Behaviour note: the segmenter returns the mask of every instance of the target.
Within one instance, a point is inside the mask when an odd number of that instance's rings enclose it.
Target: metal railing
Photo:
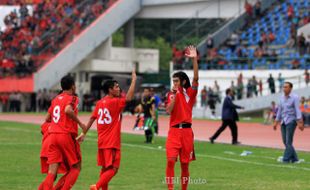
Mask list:
[[[257,92],[258,90],[257,97],[254,92],[253,90],[252,92],[252,96],[248,97],[247,96],[247,82],[245,83],[244,81],[246,81],[251,78],[243,78],[243,87],[242,94],[242,98],[240,99],[237,98],[237,94],[235,94],[235,100],[242,100],[263,96],[267,96],[273,94],[270,89],[269,87],[269,83],[267,82],[268,78],[256,78],[257,81],[262,80],[263,80],[262,84],[263,88],[261,95],[259,91],[259,86],[257,86]],[[300,75],[294,75],[296,76],[286,77],[282,79],[285,81],[289,81],[293,83],[294,85],[294,89],[298,89],[307,87],[307,85],[304,79],[304,76]],[[225,90],[227,89],[222,89],[217,93],[218,99],[217,104],[221,103],[225,97]],[[283,92],[281,88],[280,90],[280,84],[277,77],[274,78],[275,84],[275,93]],[[196,107],[200,108],[201,106],[201,91],[202,89],[200,88],[198,93]],[[237,81],[237,78],[232,81]],[[221,80],[219,78],[217,81]]]
[[[221,8],[221,0],[209,0],[205,2],[210,4],[197,10],[192,14],[191,18],[187,19],[183,22],[180,24],[176,26],[171,26],[171,36],[172,42],[178,44],[187,39],[190,37],[195,37],[197,42],[194,43],[198,44],[200,42],[210,34],[211,34],[218,30],[226,23],[227,23],[234,18],[235,18],[241,15],[243,11],[242,11],[241,7],[242,7],[243,0],[239,0],[238,3],[238,8],[235,12],[231,18],[225,19],[220,19],[223,10]],[[205,19],[204,21],[200,22],[198,20],[203,13],[213,6],[217,6],[218,10],[217,12],[218,14],[218,22],[213,19]],[[188,28],[189,23],[195,23],[193,28]],[[210,24],[213,24],[214,22],[214,26],[210,26]],[[184,30],[187,32],[182,32],[182,30]]]
[[[228,59],[222,56],[212,59],[208,58],[204,60],[202,58],[199,62],[199,68],[202,70],[243,70],[266,69],[310,69],[310,55],[306,54],[303,56],[293,57],[289,56],[269,57],[256,58],[256,57],[232,58]],[[192,65],[191,61],[185,58],[181,58],[181,60],[175,60],[173,66],[173,70],[188,69],[192,69]],[[292,62],[295,60],[297,60],[296,67]]]

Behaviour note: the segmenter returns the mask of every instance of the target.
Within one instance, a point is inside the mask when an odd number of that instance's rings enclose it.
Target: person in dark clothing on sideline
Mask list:
[[[150,89],[146,88],[145,88],[143,93],[143,97],[141,101],[141,103],[144,115],[144,132],[145,130],[146,143],[153,143],[153,138],[155,131],[156,120],[155,109],[155,99],[151,95]]]
[[[273,77],[271,73],[270,76],[267,81],[268,83],[271,94],[274,94],[275,92],[275,82]]]
[[[221,126],[211,138],[210,136],[210,142],[213,144],[217,137],[225,130],[228,125],[230,129],[232,134],[232,144],[235,145],[240,144],[240,142],[238,142],[238,131],[236,121],[240,120],[237,112],[236,109],[244,109],[243,107],[233,104],[232,100],[233,92],[229,87],[226,91],[226,96],[223,104],[222,115],[222,124]]]

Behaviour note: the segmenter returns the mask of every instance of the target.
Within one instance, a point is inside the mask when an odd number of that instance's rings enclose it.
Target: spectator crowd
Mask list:
[[[1,4],[12,5],[18,5],[19,9],[13,11],[4,18],[5,28],[4,30],[0,31],[0,77],[5,77],[15,75],[22,77],[29,75],[35,71],[59,51],[83,29],[93,21],[116,0],[84,0],[86,1],[78,0],[36,0],[30,1],[5,0],[0,2]],[[29,6],[32,5],[32,13],[30,13]]]
[[[214,40],[209,35],[205,43],[206,51],[199,60],[200,69],[222,69],[229,68],[228,65],[240,65],[240,69],[247,69],[265,67],[265,64],[259,64],[262,63],[267,63],[268,68],[274,68],[277,63],[286,64],[289,68],[296,69],[305,68],[306,63],[310,64],[310,35],[306,35],[303,33],[297,34],[297,30],[310,22],[309,5],[299,5],[299,7],[295,6],[295,4],[288,1],[284,1],[285,15],[280,15],[287,20],[279,22],[279,18],[273,18],[277,15],[267,15],[268,11],[272,10],[277,10],[278,6],[282,6],[282,4],[273,6],[267,11],[263,12],[261,10],[261,2],[257,0],[255,4],[253,5],[246,1],[244,6],[247,17],[245,27],[239,31],[235,31],[227,41],[218,48],[214,46]],[[184,50],[175,44],[172,46],[172,59],[175,69],[189,69],[190,65],[184,54]],[[279,26],[271,26],[274,22],[278,22]],[[281,35],[276,32],[279,30],[284,32]],[[252,29],[248,26],[253,26],[257,29]],[[251,32],[242,32],[242,30],[247,30]],[[255,40],[251,39],[254,34]],[[286,29],[287,25],[290,27]],[[238,67],[234,67],[233,68],[238,69]],[[274,11],[272,14],[276,14]],[[306,57],[301,60],[304,56]]]

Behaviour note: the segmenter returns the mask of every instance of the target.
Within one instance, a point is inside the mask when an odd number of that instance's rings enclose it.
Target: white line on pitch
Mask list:
[[[230,161],[233,162],[250,164],[255,165],[270,167],[284,168],[295,169],[299,170],[310,171],[310,168],[302,167],[298,167],[290,165],[286,165],[268,164],[259,162],[255,162],[251,161],[241,160],[216,156],[201,154],[195,154],[198,156],[202,157],[215,159],[220,160]],[[122,145],[130,147],[140,148],[152,150],[163,151],[166,149],[161,149],[153,147],[146,146],[140,145],[130,144],[126,143],[122,143]],[[22,129],[16,129],[16,128],[12,130],[18,131],[29,132],[33,132],[32,130]],[[2,129],[11,130],[13,129],[11,128],[1,127]],[[97,142],[97,140],[88,138],[87,140],[93,141]],[[1,145],[5,144],[7,143],[1,143]],[[36,144],[34,143],[27,143],[30,144]],[[10,143],[13,144],[15,143]],[[20,144],[22,144],[21,142]]]

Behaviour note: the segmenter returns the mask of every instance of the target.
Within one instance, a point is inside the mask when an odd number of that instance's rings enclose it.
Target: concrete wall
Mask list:
[[[276,87],[276,91],[279,91],[279,84],[277,79],[280,72],[284,78],[288,81],[292,82],[294,85],[294,89],[297,89],[305,87],[304,77],[303,73],[305,72],[302,70],[257,70],[237,71],[221,71],[216,70],[212,71],[199,71],[199,86],[197,100],[197,106],[200,107],[200,92],[204,86],[210,87],[214,86],[215,79],[219,84],[222,96],[223,98],[225,95],[225,90],[231,86],[231,81],[233,80],[236,86],[237,82],[237,78],[241,72],[243,75],[243,84],[246,85],[249,78],[255,75],[258,80],[262,79],[263,85],[263,95],[267,95],[270,94],[267,81],[269,74],[272,74],[275,81]],[[193,71],[185,71],[190,78],[191,81],[193,76]]]
[[[168,1],[158,0],[144,0],[143,3],[144,6],[140,13],[135,18],[220,18],[230,18],[235,16],[244,12],[244,4],[245,0],[207,0],[203,1],[195,0],[190,1],[188,0],[183,0],[173,3],[173,0]],[[257,0],[247,0],[251,3],[253,3]]]
[[[93,56],[90,58],[86,58],[80,65],[76,67],[75,71],[78,72],[82,71],[93,72],[105,72],[126,73],[131,72],[133,64],[138,64],[137,72],[150,73],[155,73],[159,72],[159,50],[153,49],[144,49],[122,48],[107,48],[110,49],[109,57],[107,57],[100,55],[98,50],[95,54],[98,56]]]

